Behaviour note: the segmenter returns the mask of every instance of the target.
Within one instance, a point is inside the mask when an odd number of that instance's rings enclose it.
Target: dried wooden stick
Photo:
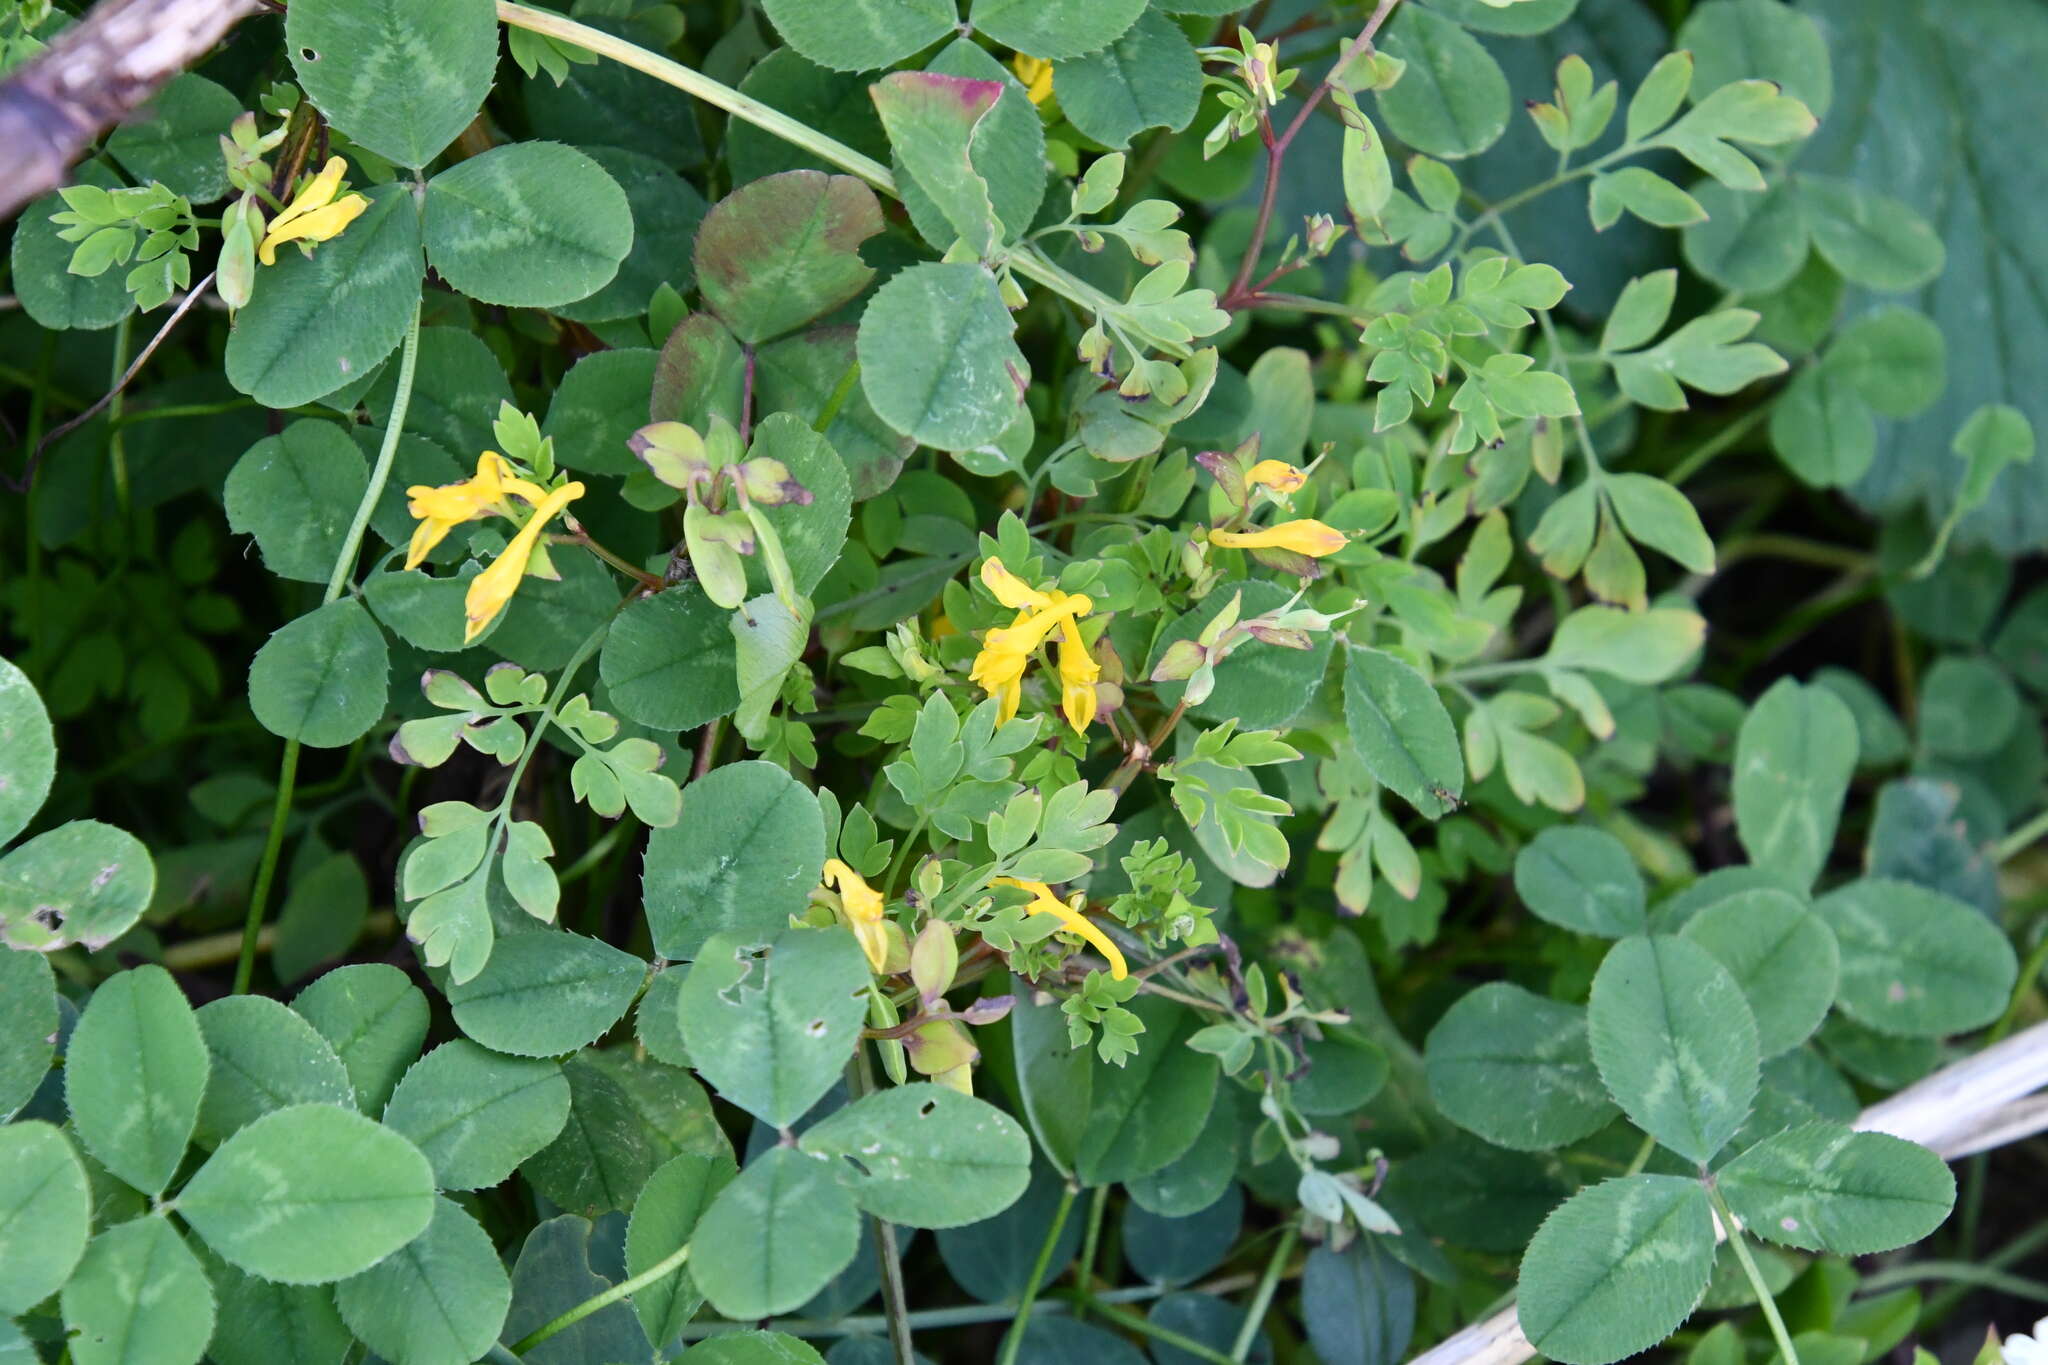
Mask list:
[[[258,0],[106,0],[0,85],[0,221],[9,217],[30,200],[64,183],[67,171],[101,133],[142,106],[175,75],[200,61],[234,24],[263,8]]]
[[[1951,1161],[2048,1130],[2048,1095],[2032,1095],[2048,1083],[2048,1022],[2029,1028],[1929,1076],[1865,1110],[1852,1125],[1859,1130],[1884,1132],[1921,1143]],[[1465,1328],[1409,1361],[1409,1365],[1519,1365],[1537,1355],[1519,1325],[1513,1304]]]

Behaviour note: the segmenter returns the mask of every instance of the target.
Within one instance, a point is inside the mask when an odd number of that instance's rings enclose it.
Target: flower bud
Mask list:
[[[1208,651],[1195,641],[1183,639],[1173,642],[1163,652],[1150,677],[1152,682],[1184,681],[1205,663]]]
[[[926,1010],[935,1009],[941,996],[951,986],[957,969],[959,956],[953,925],[935,918],[924,925],[910,951],[910,976]]]
[[[965,1068],[979,1058],[979,1052],[965,1029],[953,1020],[937,1020],[923,1025],[903,1041],[908,1051],[910,1066],[921,1075],[934,1077],[957,1068]]]

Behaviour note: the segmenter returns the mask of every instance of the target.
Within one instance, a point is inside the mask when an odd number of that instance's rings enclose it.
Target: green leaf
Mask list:
[[[224,1259],[254,1275],[287,1284],[325,1283],[358,1274],[408,1243],[428,1227],[434,1207],[433,1173],[425,1157],[405,1138],[358,1114],[331,1105],[306,1104],[278,1110],[239,1130],[219,1147],[179,1193],[175,1207],[182,1218]]]
[[[559,1216],[543,1222],[529,1233],[521,1248],[512,1275],[513,1301],[499,1340],[506,1345],[517,1341],[593,1297],[614,1287],[611,1281],[591,1268],[593,1224],[580,1216]],[[616,1301],[553,1335],[539,1356],[561,1362],[627,1362],[648,1359],[653,1352],[628,1303]],[[599,1254],[615,1266],[616,1252],[605,1255],[600,1244]]]
[[[64,1285],[85,1251],[91,1224],[91,1201],[85,1170],[62,1131],[46,1122],[28,1121],[0,1126],[0,1316],[25,1314]]]
[[[862,1210],[901,1226],[935,1228],[961,1226],[995,1216],[1015,1202],[1029,1181],[1031,1143],[1016,1121],[986,1102],[934,1084],[919,1083],[888,1088],[857,1101],[809,1128],[798,1143],[801,1152],[830,1158]]]
[[[224,196],[230,188],[219,140],[242,109],[241,101],[225,87],[190,72],[174,75],[147,107],[108,135],[105,148],[139,183],[160,182],[195,205],[210,203]]]
[[[973,0],[968,16],[968,24],[1000,45],[1049,61],[1060,61],[1098,51],[1128,31],[1146,9],[1145,0]]]
[[[1881,1033],[1913,1037],[1955,1034],[1987,1024],[2001,1012],[2017,973],[2016,958],[2007,936],[1974,909],[1952,898],[1909,883],[1881,878],[1865,878],[1848,884],[1819,899],[1814,907],[1835,933],[1841,952],[1841,986],[1837,1004],[1845,1015]]]
[[[692,1240],[696,1226],[713,1199],[738,1173],[731,1155],[723,1152],[708,1154],[685,1152],[671,1159],[652,1174],[635,1201],[624,1241],[627,1274],[640,1276]],[[703,1302],[687,1264],[634,1293],[633,1306],[648,1337],[660,1349],[672,1343]]]
[[[1932,226],[1901,201],[1842,180],[1804,174],[1796,181],[1800,205],[1818,253],[1848,281],[1884,292],[1909,292],[1927,284],[1940,274],[1946,261],[1945,248]]]
[[[728,617],[694,585],[683,585],[631,602],[614,621],[600,652],[599,667],[613,705],[627,718],[660,730],[672,731],[695,728],[730,712],[739,702],[736,670],[731,650]]]
[[[623,189],[590,157],[570,147],[548,142],[524,142],[496,147],[439,173],[427,186],[425,246],[429,262],[450,286],[482,302],[544,308],[587,298],[612,281],[633,243],[633,217]]]
[[[1417,150],[1441,159],[1456,159],[1476,155],[1492,145],[1507,128],[1511,96],[1505,75],[1490,53],[1464,29],[1430,11],[1412,6],[1396,12],[1381,41],[1382,50],[1407,63],[1400,80],[1377,96],[1382,119],[1396,138]]]
[[[1756,1023],[1760,1055],[1769,1059],[1800,1044],[1817,1029],[1833,1003],[1840,976],[1840,953],[1829,926],[1794,896],[1782,890],[1761,887],[1737,892],[1703,909],[1687,921],[1680,934],[1708,951],[1728,970],[1748,1002]]]
[[[129,833],[93,820],[74,820],[34,837],[0,857],[0,942],[14,949],[49,951],[76,943],[98,951],[128,932],[149,904],[156,884],[154,866],[146,848]]]
[[[1516,856],[1514,874],[1516,890],[1530,910],[1545,920],[1576,932],[1608,938],[1620,938],[1645,931],[1646,894],[1642,878],[1625,846],[1611,835],[1593,828],[1557,826],[1543,831]]]
[[[771,342],[757,353],[757,400],[764,406],[787,412],[813,428],[856,365],[857,328],[848,325],[818,327]],[[916,443],[885,424],[876,414],[858,383],[853,383],[823,434],[846,469],[854,501],[876,497],[892,484]]]
[[[551,397],[542,434],[553,439],[558,463],[580,472],[626,476],[643,470],[625,442],[641,424],[658,364],[657,353],[649,349],[625,348],[595,352],[582,358],[565,374]]]
[[[611,1210],[630,1208],[657,1167],[682,1152],[717,1153],[730,1150],[712,1115],[709,1095],[686,1071],[625,1053],[588,1051],[563,1064],[571,1092],[571,1117],[556,1140],[524,1164],[521,1172],[535,1188],[558,1206],[594,1217]]]
[[[1661,936],[1624,939],[1609,951],[1594,980],[1588,1012],[1591,1046],[1602,1080],[1634,1124],[1689,1161],[1704,1164],[1722,1148],[1747,1116],[1760,1080],[1757,1029],[1735,978],[1706,950],[1681,938]]]
[[[1832,692],[1786,678],[1769,689],[1746,717],[1738,734],[1734,761],[1733,792],[1737,834],[1752,863],[1778,872],[1801,886],[1811,885],[1826,864],[1858,752],[1854,716]]]
[[[95,1237],[71,1279],[65,1285],[60,1299],[72,1360],[81,1365],[194,1365],[204,1353],[215,1326],[215,1299],[201,1264],[163,1213],[157,1213],[110,1227]]]
[[[1608,474],[1601,482],[1630,539],[1663,553],[1694,574],[1712,574],[1715,564],[1714,548],[1691,501],[1675,486],[1655,476],[1633,473]]]
[[[344,596],[290,622],[268,638],[252,662],[249,675],[249,704],[257,719],[273,733],[315,748],[342,747],[366,733],[385,713],[389,655],[383,634],[360,601]]]
[[[1870,406],[1840,367],[1826,364],[1802,369],[1771,408],[1769,432],[1773,448],[1790,471],[1809,486],[1818,488],[1843,487],[1855,483],[1869,470],[1877,451],[1877,426]]]
[[[1808,257],[1809,235],[1802,202],[1789,181],[1777,182],[1761,194],[1734,191],[1711,181],[1697,187],[1697,201],[1707,217],[1687,228],[1681,240],[1686,261],[1696,272],[1724,288],[1748,294],[1765,294],[1784,287],[1798,274]],[[1773,6],[1789,16],[1793,11]]]
[[[722,1332],[697,1344],[676,1358],[687,1365],[823,1365],[824,1358],[802,1340],[782,1333],[763,1330]],[[854,1359],[842,1345],[837,1350],[849,1360]],[[878,1338],[856,1338],[861,1341],[874,1342]]]
[[[2026,415],[2010,404],[1991,404],[1972,413],[1952,443],[1952,452],[1966,462],[1966,471],[1957,498],[1957,512],[1965,512],[1984,504],[2000,471],[2010,465],[2022,465],[2031,462],[2035,453],[2035,433]]]
[[[1770,81],[1807,106],[1818,117],[1825,117],[1832,101],[1833,81],[1826,40],[1810,15],[1771,0],[1727,0],[1694,7],[1679,31],[1676,45],[1690,52],[1695,64],[1694,90],[1708,92],[1740,79],[1758,78]]]
[[[1438,819],[1455,808],[1463,792],[1465,772],[1455,730],[1436,689],[1414,669],[1394,655],[1375,649],[1352,647],[1346,655],[1344,712],[1354,750],[1374,778],[1428,818]]]
[[[1742,341],[1755,327],[1760,315],[1748,309],[1731,308],[1692,319],[1652,348],[1612,358],[1616,381],[1624,394],[1643,406],[1665,411],[1684,410],[1688,404],[1681,385],[1714,395],[1732,394],[1760,379],[1784,372],[1787,363],[1768,347],[1754,341]]]
[[[928,72],[892,72],[869,89],[900,166],[920,187],[953,230],[933,245],[950,247],[956,237],[974,257],[986,257],[1002,236],[988,186],[971,162],[970,153],[978,128],[1005,91],[1001,82]]]
[[[857,348],[863,389],[878,416],[903,435],[943,450],[968,450],[994,443],[1019,409],[1031,372],[1013,339],[1014,325],[990,272],[979,265],[922,263],[901,271],[873,296],[862,317]]]
[[[1310,1252],[1302,1273],[1302,1315],[1310,1343],[1320,1360],[1354,1362],[1358,1365],[1398,1365],[1406,1359],[1415,1324],[1416,1292],[1413,1273],[1393,1258],[1377,1238],[1359,1237],[1341,1252],[1321,1245]]]
[[[594,146],[582,149],[622,189],[630,206],[633,229],[631,249],[611,281],[592,295],[553,309],[560,316],[587,323],[637,317],[647,313],[656,291],[665,285],[682,293],[695,285],[692,255],[695,236],[709,205],[691,184],[654,157],[616,147]]]
[[[499,1184],[529,1157],[552,1141],[570,1116],[570,1086],[555,1062],[502,1056],[460,1038],[432,1050],[404,1075],[383,1113],[382,1122],[417,1145],[433,1167],[437,1185],[444,1190],[478,1189]]]
[[[1704,640],[1706,621],[1694,611],[1680,608],[1655,608],[1634,612],[1606,606],[1590,605],[1574,610],[1557,628],[1543,662],[1557,668],[1597,671],[1646,686],[1665,681],[1678,674]]]
[[[1708,1286],[1714,1255],[1713,1221],[1707,1193],[1697,1180],[1671,1175],[1635,1175],[1609,1180],[1580,1191],[1547,1218],[1523,1257],[1516,1308],[1522,1329],[1539,1352],[1566,1365],[1601,1365],[1643,1351],[1662,1341],[1688,1317]]]
[[[353,1337],[334,1305],[334,1294],[325,1287],[277,1285],[246,1274],[214,1257],[202,1261],[216,1297],[216,1326],[206,1354],[215,1365],[273,1365],[278,1360],[339,1362],[353,1345]]]
[[[495,12],[488,0],[448,0],[424,12],[402,0],[316,0],[287,15],[285,38],[300,85],[335,128],[366,148],[404,167],[423,168],[475,118],[490,90],[499,54]]]
[[[1716,88],[1649,144],[1673,149],[1730,189],[1757,193],[1766,185],[1754,162],[1732,145],[1736,142],[1772,147],[1801,139],[1812,133],[1818,123],[1810,109],[1769,81],[1742,80]]]
[[[1005,239],[1021,238],[1032,226],[1047,187],[1045,126],[1038,110],[1010,69],[965,36],[948,45],[926,65],[929,75],[1000,84],[1001,95],[976,128],[969,154],[973,169],[987,184],[989,196]],[[920,235],[942,252],[960,235],[916,176],[899,173],[897,181],[904,205]]]
[[[266,407],[287,408],[315,401],[367,376],[399,345],[418,307],[424,272],[419,215],[406,186],[388,185],[364,189],[372,204],[340,236],[319,245],[308,258],[288,246],[268,268],[250,304],[239,312],[223,353],[228,382]]]
[[[46,955],[38,952],[0,951],[0,1122],[4,1122],[30,1101],[47,1076],[53,1060],[60,1018],[53,971]]]
[[[870,979],[866,960],[851,935],[835,927],[823,930],[785,928],[775,933],[719,933],[704,942],[678,996],[682,1035],[700,1074],[725,1098],[774,1127],[786,1127],[800,1118],[840,1075],[853,1048],[866,1010],[865,997],[858,994]]]
[[[1296,718],[1310,703],[1325,676],[1336,633],[1319,631],[1306,651],[1274,646],[1253,640],[1245,642],[1214,668],[1214,686],[1208,697],[1189,709],[1195,717],[1211,720],[1237,719],[1243,730],[1280,728]],[[1257,579],[1220,582],[1203,599],[1160,631],[1145,672],[1155,670],[1166,650],[1177,641],[1193,639],[1237,597],[1240,619],[1255,617],[1287,604],[1291,594],[1277,584]],[[1157,684],[1158,695],[1168,705],[1177,704],[1185,693],[1185,683],[1169,682]]]
[[[957,8],[948,0],[854,0],[822,5],[812,0],[764,0],[763,8],[786,43],[811,61],[835,71],[860,71],[889,66],[953,32],[958,22]]]
[[[1706,221],[1709,211],[1695,198],[1671,182],[1645,168],[1632,166],[1594,176],[1589,193],[1589,215],[1596,231],[1604,231],[1614,224],[1624,211],[1655,226],[1671,228],[1687,227]]]
[[[1923,412],[1941,398],[1948,383],[1947,348],[1942,332],[1930,318],[1908,307],[1890,306],[1865,314],[1841,328],[1824,357],[1822,369],[1848,383],[1862,400],[1883,416],[1909,419]]]
[[[332,1046],[348,1073],[358,1106],[366,1112],[380,1112],[404,1071],[416,1057],[428,1030],[430,1012],[425,996],[399,969],[383,962],[346,966],[325,974],[305,988],[293,1002],[293,1009],[308,1020]]]
[[[803,1154],[795,1148],[776,1146],[764,1152],[718,1193],[697,1223],[692,1243],[719,1249],[719,1254],[692,1260],[691,1273],[700,1291],[719,1313],[738,1320],[760,1320],[802,1306],[851,1261],[859,1245],[859,1218],[851,1193],[835,1178],[832,1161]]]
[[[1491,1143],[1524,1151],[1546,1151],[1569,1144],[1606,1126],[1617,1113],[1601,1083],[1591,1052],[1585,1010],[1496,981],[1465,994],[1443,1016],[1428,1035],[1423,1059],[1432,1096],[1447,1118]]]
[[[273,970],[282,984],[294,983],[313,973],[319,966],[345,954],[360,937],[369,913],[369,890],[362,866],[353,852],[337,852],[314,861],[308,870],[293,880],[279,913],[271,957]]]
[[[804,909],[810,890],[818,884],[825,856],[823,819],[812,793],[772,763],[749,761],[717,768],[684,790],[682,819],[650,835],[643,877],[643,897],[656,952],[665,959],[695,958],[712,934],[770,934]]]
[[[1916,1242],[1934,1231],[1946,1218],[1955,1200],[1955,1182],[1944,1161],[1923,1146],[1880,1132],[1857,1132],[1835,1123],[1812,1123],[1771,1136],[1731,1161],[1716,1176],[1731,1209],[1751,1233],[1797,1248],[1854,1257],[1888,1251]]]
[[[791,502],[761,510],[780,536],[792,581],[799,594],[810,595],[839,558],[846,540],[853,498],[846,464],[825,437],[812,430],[809,422],[790,412],[775,412],[758,422],[748,456],[779,460],[811,497],[808,503]],[[765,573],[755,574],[750,567],[750,574],[764,590],[768,585]]]
[[[46,709],[29,677],[10,661],[0,657],[0,844],[5,844],[21,832],[40,809],[54,779],[56,760],[54,733]]]
[[[1918,716],[1920,741],[1929,753],[1956,758],[1976,757],[1995,752],[2007,743],[2023,709],[2016,688],[1997,665],[1978,658],[1947,656],[1937,660],[1923,679]]]
[[[497,1340],[511,1301],[511,1283],[488,1235],[470,1214],[446,1197],[435,1198],[431,1220],[424,1232],[373,1266],[334,1286],[335,1304],[348,1327],[370,1349],[396,1365],[445,1365],[482,1358]]]
[[[711,207],[698,231],[694,263],[705,302],[743,343],[756,344],[795,329],[855,298],[871,282],[875,271],[861,259],[860,245],[883,228],[880,206],[869,186],[850,176],[801,170],[772,175],[741,187]]]
[[[116,1175],[145,1194],[161,1193],[180,1164],[196,1123],[208,1074],[208,1054],[193,1013],[168,971],[149,964],[112,976],[95,991],[68,1043],[65,1070],[66,1101],[74,1131],[87,1152]]]
[[[353,1106],[354,1098],[347,1072],[327,1041],[302,1017],[277,1001],[257,996],[231,996],[202,1006],[195,1016],[209,1054],[208,1078],[195,1136],[202,1145],[211,1146],[267,1113],[302,1102]]]
[[[547,1057],[571,1052],[596,1040],[624,1015],[645,978],[645,962],[600,940],[570,933],[542,930],[500,937],[485,968],[470,980],[449,986],[446,993],[457,1025],[473,1040],[492,1050],[522,1057]]]
[[[1158,11],[1148,10],[1129,31],[1099,52],[1060,63],[1054,70],[1054,88],[1061,110],[1078,130],[1111,149],[1126,147],[1136,133],[1155,126],[1175,133],[1189,126],[1198,111],[1202,89],[1202,70],[1194,49],[1180,29]]]
[[[113,271],[94,277],[72,275],[67,268],[74,251],[73,244],[58,236],[60,228],[49,221],[52,214],[66,211],[66,202],[54,192],[30,203],[19,216],[10,251],[10,279],[25,312],[37,325],[53,330],[99,330],[111,327],[135,310],[135,300],[125,286],[121,272]],[[77,169],[78,182],[105,188],[119,183],[112,172],[89,161]]]

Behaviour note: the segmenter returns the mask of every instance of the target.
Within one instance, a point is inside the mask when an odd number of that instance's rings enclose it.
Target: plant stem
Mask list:
[[[2048,834],[2048,810],[2044,810],[2000,841],[1996,846],[1994,856],[1996,862],[2003,864],[2023,852],[2035,842]]]
[[[1720,430],[1691,451],[1664,477],[1674,486],[1682,485],[1707,464],[1736,445],[1766,420],[1771,409],[1769,405],[1760,405]]]
[[[1105,1184],[1096,1188],[1092,1195],[1076,1281],[1082,1295],[1076,1306],[1075,1317],[1084,1318],[1092,1300],[1094,1271],[1107,1202],[1111,1187]]]
[[[914,1365],[915,1353],[895,1227],[887,1220],[875,1215],[873,1220],[888,1333],[898,1365]],[[858,1044],[846,1073],[852,1100],[856,1102],[875,1090],[866,1047]]]
[[[1075,1198],[1076,1190],[1072,1184],[1063,1186],[1061,1198],[1051,1224],[1041,1246],[1010,1327],[1004,1337],[997,1365],[1014,1365],[1030,1320],[1033,1305],[1049,1269],[1052,1257],[1069,1215]]]
[[[690,1244],[686,1243],[673,1253],[648,1269],[619,1283],[571,1308],[514,1343],[509,1349],[514,1356],[519,1356],[604,1308],[627,1297],[678,1269],[684,1264],[690,1252]]]
[[[1127,1329],[1152,1338],[1179,1351],[1216,1365],[1234,1365],[1233,1358],[1201,1342],[1151,1322],[1148,1318],[1122,1307],[1098,1301],[1094,1306],[1103,1318]]]
[[[885,903],[894,897],[898,880],[917,840],[924,833],[928,822],[925,816],[920,815],[895,855],[884,879],[883,895]]]
[[[1228,1357],[1236,1365],[1246,1361],[1270,1306],[1285,1267],[1299,1236],[1299,1224],[1290,1220],[1286,1225],[1251,1300]]]
[[[1784,1365],[1799,1365],[1799,1358],[1773,1296],[1756,1265],[1737,1222],[1711,1177],[1703,1178],[1703,1184],[1715,1212],[1745,1275],[1751,1285],[1781,1354]]]
[[[270,824],[248,903],[232,990],[233,994],[246,994],[250,988],[265,908],[274,879],[292,802],[301,744],[297,739],[288,739],[284,745]]]

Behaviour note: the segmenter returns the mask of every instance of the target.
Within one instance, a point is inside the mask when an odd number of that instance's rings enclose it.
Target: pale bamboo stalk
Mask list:
[[[2029,1028],[1929,1076],[1865,1110],[1852,1125],[1859,1130],[1883,1132],[1921,1143],[1951,1161],[2048,1130],[2048,1095],[2031,1094],[2048,1084],[2048,1022]],[[1521,1329],[1512,1303],[1484,1320],[1470,1325],[1412,1359],[1408,1365],[1517,1365],[1537,1355]]]

